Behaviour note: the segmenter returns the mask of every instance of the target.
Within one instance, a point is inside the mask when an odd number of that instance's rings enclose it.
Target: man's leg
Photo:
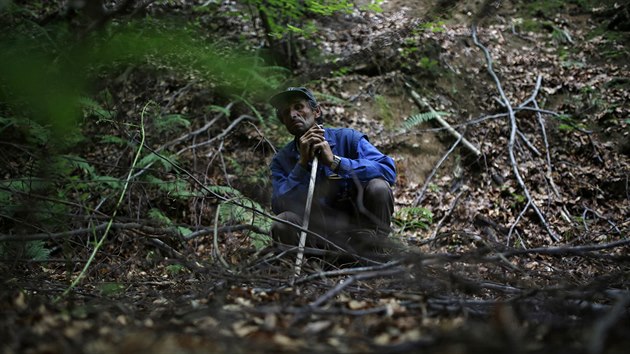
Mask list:
[[[281,243],[289,245],[297,245],[299,240],[299,230],[292,226],[288,224],[277,221],[273,221],[271,228],[271,235],[274,240]],[[302,225],[302,217],[295,213],[286,211],[277,215],[278,218],[287,221],[296,225]]]
[[[394,207],[394,200],[393,193],[388,183],[382,179],[372,179],[365,188],[363,194],[363,205],[368,213],[361,214],[362,224],[366,224],[380,235],[388,235],[391,231],[391,223]]]
[[[291,225],[277,221],[273,221],[271,228],[271,235],[274,240],[281,243],[294,246],[298,246],[301,230]],[[324,237],[327,237],[326,231],[327,225],[326,219],[330,224],[331,217],[324,214],[320,209],[315,206],[312,211],[309,223],[309,230]],[[303,225],[303,216],[293,212],[286,211],[277,215],[278,218],[289,222],[299,226]],[[307,234],[307,239],[306,246],[317,248],[328,248],[328,242],[315,235]]]

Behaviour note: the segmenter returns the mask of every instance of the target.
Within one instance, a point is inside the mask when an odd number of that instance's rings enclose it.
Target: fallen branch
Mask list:
[[[516,120],[514,111],[504,91],[503,91],[501,83],[493,69],[492,63],[492,59],[486,47],[481,44],[478,40],[475,25],[472,28],[472,35],[475,45],[481,49],[485,56],[487,64],[487,70],[495,82],[495,84],[507,109],[510,122],[510,135],[508,145],[508,151],[514,175],[519,185],[525,194],[527,200],[531,202],[531,206],[538,216],[541,222],[547,231],[552,241],[556,242],[560,241],[548,224],[545,217],[536,204],[531,195],[528,188],[523,179],[520,173],[518,164],[514,152],[514,145],[517,128]]]
[[[389,269],[379,270],[356,274],[349,277],[339,282],[338,285],[331,289],[323,295],[314,301],[308,306],[311,308],[316,308],[320,306],[338,294],[356,281],[365,280],[380,277],[390,276],[402,273],[405,270],[401,268],[395,268]]]
[[[443,127],[452,135],[456,138],[461,140],[464,146],[467,148],[477,156],[481,156],[480,150],[478,149],[458,132],[447,122],[437,114],[435,114],[435,120]],[[436,113],[430,105],[424,100],[421,97],[413,88],[409,83],[405,82],[405,84],[409,90],[411,95],[413,99],[419,107],[427,107],[431,112]]]
[[[435,240],[439,231],[441,228],[445,220],[447,220],[453,212],[462,195],[464,192],[464,190],[461,190],[456,196],[449,206],[448,211],[438,222],[432,233],[432,234],[429,238],[429,239],[423,241],[423,243],[427,242],[431,242]]]
[[[570,255],[583,255],[589,252],[626,246],[630,245],[630,239],[624,239],[626,240],[621,240],[604,244],[600,244],[579,246],[557,247],[549,247],[526,249],[527,250],[518,249],[502,252],[502,256],[507,257],[528,254],[551,255],[563,256]],[[490,260],[495,257],[492,257],[487,259]]]
[[[10,242],[8,241],[22,242],[40,240],[52,240],[67,237],[71,237],[98,232],[104,230],[108,227],[108,223],[104,223],[99,225],[68,231],[53,233],[23,234],[16,234],[12,235],[4,234],[0,234],[0,242]],[[110,227],[113,230],[131,230],[136,229],[154,235],[168,234],[175,236],[182,237],[187,240],[211,234],[213,232],[213,228],[206,228],[194,232],[186,236],[182,236],[181,232],[175,227],[155,227],[136,222],[128,223],[112,223]],[[222,233],[238,231],[244,230],[248,230],[263,234],[267,232],[256,226],[247,224],[241,225],[235,225],[219,227],[218,232]]]
[[[461,134],[458,139],[436,164],[426,179],[424,184],[413,203],[413,206],[416,207],[420,204],[429,185],[433,177],[437,171],[448,157],[455,149],[463,139],[463,137]]]

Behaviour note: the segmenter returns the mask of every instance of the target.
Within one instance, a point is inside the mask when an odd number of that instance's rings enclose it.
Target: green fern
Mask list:
[[[79,97],[79,103],[83,110],[85,116],[95,116],[99,121],[108,121],[112,120],[115,116],[115,112],[108,110],[104,108],[96,101],[88,97]]]
[[[217,112],[221,113],[226,116],[230,116],[230,110],[231,109],[220,106],[215,105],[211,105],[206,109],[211,112]]]
[[[433,222],[433,215],[431,211],[425,208],[419,207],[403,207],[394,214],[393,221],[395,225],[399,227],[401,231],[421,229],[428,229],[430,224]]]
[[[257,249],[261,249],[267,246],[271,243],[271,239],[269,236],[269,231],[271,226],[272,220],[261,213],[264,212],[263,207],[258,203],[248,198],[243,197],[241,198],[236,198],[230,201],[221,204],[219,219],[223,223],[228,223],[251,224],[263,230],[263,234],[253,233],[249,235],[253,246]]]
[[[162,213],[159,209],[153,208],[148,211],[148,218],[156,222],[161,225],[170,226],[174,225],[173,224],[172,220]]]
[[[118,178],[110,176],[104,175],[101,176],[99,175],[95,176],[92,177],[93,181],[98,183],[109,188],[116,190],[121,189],[123,185],[123,182]]]
[[[161,164],[165,172],[169,172],[173,169],[173,165],[170,161],[176,162],[178,156],[174,154],[168,155],[162,155],[167,158],[162,158],[159,154],[150,153],[143,157],[137,164],[137,169],[141,169],[153,164],[157,163]]]
[[[85,159],[81,157],[76,155],[69,155],[62,155],[58,157],[58,164],[56,164],[54,170],[58,172],[60,171],[65,172],[66,175],[71,174],[73,170],[78,169],[86,173],[91,176],[97,175],[93,166],[90,165]],[[69,169],[64,169],[65,165],[71,168]]]
[[[216,194],[225,198],[229,199],[242,196],[241,192],[234,188],[227,186],[213,185],[205,186],[202,190],[202,195],[207,196],[210,194]]]
[[[22,258],[30,260],[43,261],[47,260],[50,256],[51,250],[47,248],[44,241],[40,240],[36,240],[34,241],[28,241],[24,243],[6,242],[0,242],[0,260],[17,259],[22,259]]]
[[[182,128],[188,128],[191,124],[189,120],[185,116],[178,114],[168,114],[170,115],[159,116],[155,121],[155,127],[158,133],[170,132],[174,132]]]
[[[418,125],[442,116],[448,115],[448,113],[444,112],[431,111],[429,112],[421,113],[410,116],[403,124],[403,129],[408,130]]]
[[[1,125],[0,133],[4,130],[10,127],[14,127],[22,132],[26,138],[27,142],[37,145],[38,144],[44,144],[48,142],[51,135],[49,130],[38,123],[30,119],[22,117],[0,117],[0,127]]]

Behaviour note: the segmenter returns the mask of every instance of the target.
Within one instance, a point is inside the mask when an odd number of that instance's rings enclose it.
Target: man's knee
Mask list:
[[[298,236],[297,237],[298,229],[293,226],[283,222],[279,221],[273,221],[271,228],[271,234],[273,239],[281,243],[290,244],[297,244]],[[291,223],[293,224],[300,225],[300,216],[295,213],[289,211],[285,211],[277,215],[277,218]]]
[[[364,191],[365,199],[377,203],[393,203],[393,194],[388,182],[384,180],[379,178],[375,178],[370,181],[367,185]]]

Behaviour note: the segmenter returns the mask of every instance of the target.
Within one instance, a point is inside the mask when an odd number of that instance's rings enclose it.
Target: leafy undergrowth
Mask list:
[[[286,139],[264,105],[251,104],[252,97],[214,95],[195,75],[176,75],[130,67],[115,78],[103,77],[103,96],[83,103],[86,119],[82,128],[87,140],[54,166],[66,168],[71,180],[59,179],[56,200],[72,201],[50,205],[50,215],[67,223],[54,229],[21,231],[14,226],[2,241],[34,235],[49,240],[26,248],[10,248],[12,259],[0,264],[1,349],[6,353],[53,352],[352,352],[556,352],[621,353],[627,351],[630,322],[628,315],[628,232],[630,225],[628,134],[628,66],[602,54],[601,49],[615,47],[609,38],[591,35],[595,29],[576,24],[577,18],[561,13],[554,19],[526,19],[510,23],[487,23],[478,27],[478,42],[487,47],[508,102],[516,109],[513,126],[482,52],[473,42],[470,26],[444,21],[424,23],[393,44],[395,56],[383,55],[391,62],[377,62],[383,75],[362,75],[363,68],[345,67],[312,84],[324,106],[328,125],[349,125],[369,133],[371,141],[395,158],[399,168],[396,196],[396,230],[391,237],[404,247],[379,262],[345,263],[330,257],[308,256],[301,275],[293,280],[294,253],[263,247],[268,219],[250,209],[266,210],[269,202],[266,167],[275,147]],[[346,56],[373,38],[400,33],[409,20],[401,13],[394,16],[372,14],[342,22],[326,43],[326,55]],[[109,236],[80,283],[66,296],[61,295],[78,276],[103,231],[138,144],[134,129],[149,99],[146,125],[149,145],[191,173],[199,183],[165,160],[146,152]],[[435,124],[435,115],[425,115],[411,125],[400,118],[425,114],[432,107],[482,152],[479,157],[461,145],[448,154],[446,162],[430,173],[456,139]],[[18,149],[8,151],[5,178],[14,178],[37,158],[34,153],[20,154]],[[17,195],[25,206],[50,186]],[[514,130],[514,154],[523,185],[516,177],[508,146]],[[409,83],[427,102],[417,106],[404,83]],[[532,96],[540,110],[518,108]],[[14,130],[28,137],[38,137],[33,127]],[[428,159],[429,170],[415,171],[418,159]],[[15,212],[15,219],[29,214],[27,208]],[[47,251],[48,261],[31,258]],[[399,95],[398,107],[386,99]],[[85,231],[63,236],[68,229]],[[243,25],[231,18],[231,26]]]

